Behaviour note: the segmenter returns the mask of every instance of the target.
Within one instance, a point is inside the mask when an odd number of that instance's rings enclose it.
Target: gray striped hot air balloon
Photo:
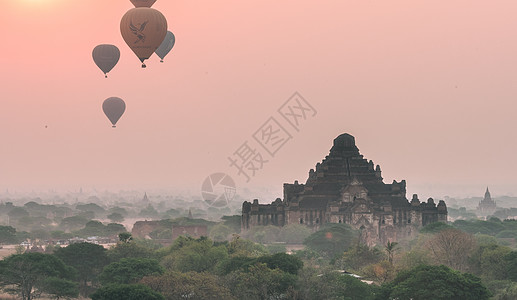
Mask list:
[[[111,71],[115,67],[118,62],[120,58],[120,51],[116,46],[108,44],[102,44],[97,46],[93,49],[92,56],[95,63],[103,72],[107,79],[107,73]]]
[[[162,63],[165,57],[173,48],[175,44],[175,38],[174,34],[170,31],[168,31],[165,37],[165,38],[161,44],[155,52],[160,58]]]

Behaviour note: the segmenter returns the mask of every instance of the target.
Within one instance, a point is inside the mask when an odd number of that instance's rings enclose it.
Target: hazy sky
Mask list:
[[[381,166],[385,181],[407,179],[409,193],[420,193],[421,197],[451,195],[483,195],[486,185],[490,186],[494,195],[517,194],[517,35],[516,0],[494,1],[458,0],[454,1],[240,0],[158,0],[154,6],[167,17],[170,29],[176,36],[176,46],[162,65],[155,55],[149,60],[147,69],[141,69],[139,61],[123,41],[119,27],[120,19],[133,5],[127,0],[0,0],[1,45],[0,66],[0,189],[53,189],[77,190],[81,187],[117,189],[184,188],[199,189],[205,177],[214,172],[224,172],[235,178],[238,188],[266,186],[280,193],[283,182],[306,181],[308,170],[327,155],[335,136],[346,132],[354,135],[361,153]],[[316,116],[306,118],[298,132],[286,126],[292,137],[272,158],[254,141],[253,134],[271,117],[283,122],[277,110],[297,90],[317,111]],[[230,164],[228,159],[246,140],[269,161],[247,182]],[[115,44],[121,49],[121,60],[106,80],[91,58],[92,48],[101,43]],[[100,109],[102,102],[113,95],[126,100],[127,110],[115,130]]]

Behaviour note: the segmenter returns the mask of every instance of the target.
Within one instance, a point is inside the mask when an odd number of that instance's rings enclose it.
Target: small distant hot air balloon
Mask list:
[[[175,44],[175,37],[173,33],[169,31],[168,31],[165,38],[161,44],[155,52],[161,59],[161,63],[167,54],[171,51]]]
[[[120,50],[116,46],[108,44],[102,44],[97,46],[93,49],[92,56],[95,63],[103,72],[107,79],[107,73],[111,71],[115,66],[118,62],[120,57]]]
[[[167,33],[167,20],[160,12],[152,8],[138,7],[130,10],[123,16],[120,25],[122,37],[130,48],[142,62],[142,67],[145,68],[144,60],[148,59],[162,43]]]
[[[144,7],[151,8],[152,6],[157,0],[130,0],[132,4],[136,7]]]
[[[116,124],[121,117],[125,111],[126,107],[125,102],[121,99],[117,97],[110,97],[103,102],[102,108],[105,114],[111,122],[113,126],[111,127],[116,128]]]

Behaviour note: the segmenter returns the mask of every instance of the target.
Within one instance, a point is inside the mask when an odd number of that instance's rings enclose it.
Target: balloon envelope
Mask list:
[[[161,59],[162,63],[166,55],[171,51],[175,44],[175,37],[173,33],[169,31],[168,31],[165,38],[161,44],[155,52]]]
[[[112,127],[115,128],[118,121],[121,117],[125,111],[126,107],[125,102],[121,99],[117,97],[110,97],[104,101],[102,107],[105,114],[113,125]]]
[[[129,10],[122,18],[120,26],[122,36],[127,44],[140,60],[142,63],[152,55],[164,40],[167,33],[167,20],[160,12],[151,8],[140,7]],[[141,67],[145,67],[144,63]]]
[[[157,0],[130,0],[132,4],[136,7],[146,7],[150,8]]]
[[[92,56],[95,63],[103,72],[107,77],[106,73],[110,72],[114,68],[118,62],[120,58],[120,50],[116,46],[108,44],[102,44],[97,46],[93,49]]]

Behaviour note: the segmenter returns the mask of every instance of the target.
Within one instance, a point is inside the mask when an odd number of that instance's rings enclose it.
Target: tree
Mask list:
[[[0,244],[15,243],[16,241],[16,229],[10,226],[0,226]]]
[[[257,259],[258,262],[266,264],[268,268],[273,269],[280,269],[281,271],[296,275],[301,268],[303,267],[303,263],[301,259],[295,256],[290,255],[283,253],[279,253],[260,257]]]
[[[471,269],[476,274],[487,280],[503,280],[508,278],[507,271],[507,267],[508,263],[505,258],[512,251],[509,247],[497,245],[498,244],[489,244],[487,245],[480,245],[473,254],[471,258]]]
[[[73,269],[68,267],[59,259],[53,255],[38,253],[28,253],[24,254],[17,254],[9,256],[0,262],[0,287],[6,292],[19,295],[22,300],[30,300],[44,293],[56,295],[54,290],[49,287],[48,278],[53,278],[54,284],[61,283],[66,285],[66,281],[62,278],[69,278],[74,276]]]
[[[99,280],[103,285],[112,284],[129,284],[136,283],[141,279],[146,276],[159,275],[163,273],[164,269],[160,266],[158,261],[154,259],[144,258],[124,258],[119,261],[111,263],[105,267],[99,276]]]
[[[128,232],[123,232],[118,234],[119,240],[120,242],[125,243],[129,243],[133,238],[132,239],[132,234]]]
[[[308,249],[314,251],[327,258],[334,258],[343,254],[352,244],[357,237],[357,235],[349,225],[345,224],[329,224],[324,226],[318,231],[310,235],[304,242]]]
[[[259,244],[253,242],[249,240],[242,239],[238,234],[234,234],[231,241],[228,246],[228,254],[233,257],[238,256],[246,256],[257,257],[268,253],[265,247]]]
[[[298,281],[298,287],[296,291],[296,299],[304,300],[321,299],[334,299],[357,300],[369,300],[373,299],[376,286],[371,286],[349,275],[333,271],[309,268],[305,268],[300,273]]]
[[[374,264],[380,262],[383,257],[383,253],[377,248],[371,248],[367,245],[362,243],[358,243],[347,251],[344,252],[340,260],[337,260],[337,263],[341,264],[342,267],[347,270],[354,270],[356,271],[370,264]]]
[[[153,258],[154,254],[152,250],[148,248],[133,241],[127,242],[119,242],[113,247],[108,250],[107,254],[110,262],[115,262],[120,260],[124,258]]]
[[[44,291],[48,294],[54,299],[66,299],[77,298],[79,294],[78,285],[77,283],[72,281],[55,277],[50,277],[45,279],[43,283],[43,287]]]
[[[23,217],[29,217],[30,215],[28,211],[23,208],[19,207],[15,207],[8,212],[8,216],[12,219],[19,219]]]
[[[476,240],[469,234],[457,229],[447,229],[441,231],[433,236],[428,242],[428,246],[434,261],[440,264],[444,264],[454,269],[462,271],[466,270],[468,267],[468,262],[469,258],[476,246]]]
[[[102,287],[90,296],[92,300],[116,300],[120,299],[129,300],[165,300],[164,296],[161,294],[144,285],[122,284],[115,284]]]
[[[517,282],[517,251],[512,251],[505,256],[506,266],[506,272],[509,280],[511,280],[515,282]]]
[[[97,276],[108,263],[108,259],[106,253],[106,249],[102,246],[89,243],[79,243],[75,244],[72,244],[66,247],[55,250],[54,254],[61,259],[68,265],[74,267],[78,272],[78,279],[81,295],[86,296],[90,293],[92,288],[96,285]]]
[[[451,269],[445,265],[437,266],[422,265],[408,271],[400,272],[393,281],[382,286],[382,292],[378,295],[378,299],[421,300],[429,300],[427,299],[440,300],[458,299],[467,300],[486,300],[490,298],[490,293],[486,287],[481,283],[481,279],[469,273],[463,273]]]
[[[115,212],[110,214],[106,217],[110,220],[115,223],[119,223],[124,221],[124,216],[122,214]]]
[[[393,258],[395,251],[399,250],[395,247],[399,244],[396,242],[394,242],[388,241],[385,247],[385,250],[388,256],[388,261],[392,266],[393,264]]]
[[[281,228],[279,234],[279,238],[278,236],[279,241],[284,242],[290,244],[302,244],[306,238],[312,234],[312,232],[310,228],[304,225],[295,223],[293,224],[289,224]]]
[[[223,245],[215,246],[213,241],[203,237],[199,239],[185,238],[179,237],[170,248],[171,253],[164,257],[162,261],[163,265],[170,271],[178,271],[183,272],[194,271],[198,272],[209,271],[213,271],[218,262],[227,258],[228,256],[228,249]]]
[[[65,218],[61,221],[60,228],[71,231],[79,229],[85,226],[88,222],[89,220],[83,217],[79,216],[71,216],[73,217],[69,217]]]
[[[120,233],[125,232],[127,231],[124,225],[116,223],[110,223],[106,225],[105,230],[104,232],[105,236],[115,236],[119,234]]]
[[[296,284],[296,275],[284,272],[278,269],[269,269],[266,264],[258,263],[250,267],[247,271],[238,270],[225,276],[226,286],[231,290],[233,295],[238,299],[247,299],[251,300],[268,299],[278,299],[282,295],[286,294],[289,289],[293,289]]]
[[[184,299],[199,300],[235,300],[229,289],[221,284],[218,277],[209,273],[203,272],[202,273],[192,272],[183,273],[177,272],[170,272],[160,276],[154,276],[144,277],[140,282],[154,290],[161,293],[169,300],[180,300]]]

